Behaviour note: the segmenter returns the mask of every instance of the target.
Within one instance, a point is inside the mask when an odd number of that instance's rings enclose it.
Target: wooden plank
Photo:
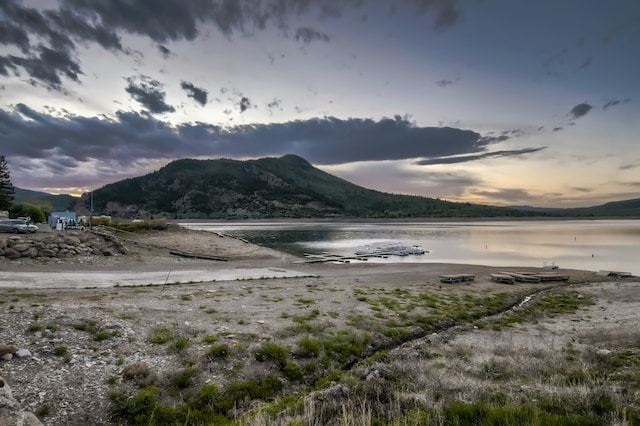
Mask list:
[[[188,258],[200,259],[218,261],[228,261],[228,259],[223,257],[214,256],[205,254],[194,253],[175,250],[171,250],[168,252],[172,255]]]

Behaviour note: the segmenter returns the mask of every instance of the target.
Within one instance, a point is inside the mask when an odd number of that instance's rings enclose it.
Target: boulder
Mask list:
[[[18,349],[16,346],[8,344],[0,343],[0,355],[11,354],[15,353]]]
[[[22,253],[28,251],[31,247],[32,249],[32,243],[28,242],[20,242],[22,243],[14,244],[11,248],[17,251]]]
[[[47,248],[44,248],[38,251],[38,257],[53,257],[57,254],[52,250]]]
[[[2,376],[0,376],[0,425],[44,426],[35,415],[30,412],[23,411],[21,405],[14,397],[11,389]]]
[[[21,256],[20,252],[19,252],[14,249],[10,247],[9,247],[5,249],[5,251],[4,255],[7,259],[14,260],[20,258]]]
[[[32,356],[31,352],[27,349],[26,349],[22,348],[24,349],[20,349],[14,353],[17,358],[23,358],[30,357]]]

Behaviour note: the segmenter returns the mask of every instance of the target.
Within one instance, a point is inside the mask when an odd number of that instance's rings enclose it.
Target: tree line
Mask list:
[[[10,217],[30,217],[35,222],[44,223],[46,219],[46,213],[50,213],[46,206],[39,206],[28,203],[15,203],[15,188],[11,180],[9,167],[4,155],[0,155],[0,211],[7,211]]]

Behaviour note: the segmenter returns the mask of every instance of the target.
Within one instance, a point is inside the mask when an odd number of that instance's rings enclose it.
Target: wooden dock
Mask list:
[[[439,280],[443,283],[452,283],[471,282],[475,280],[475,275],[473,274],[455,274],[451,275],[441,275]]]
[[[491,275],[491,279],[496,282],[501,283],[510,284],[514,284],[514,279],[515,278],[510,275],[503,273],[492,273]]]
[[[557,272],[544,271],[540,272],[519,272],[503,271],[497,274],[492,274],[492,278],[497,282],[503,282],[511,284],[515,281],[520,282],[535,283],[553,281],[568,281],[570,276],[561,274]],[[503,277],[506,276],[511,277],[513,281],[507,282]],[[500,276],[503,281],[499,281],[493,277],[495,275]]]

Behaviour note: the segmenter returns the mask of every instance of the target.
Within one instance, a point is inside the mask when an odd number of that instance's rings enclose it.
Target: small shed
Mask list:
[[[62,212],[52,212],[48,218],[48,222],[49,226],[53,229],[65,229],[70,226],[76,227],[77,225],[76,213],[72,211],[66,211]],[[58,225],[62,225],[61,227]]]

